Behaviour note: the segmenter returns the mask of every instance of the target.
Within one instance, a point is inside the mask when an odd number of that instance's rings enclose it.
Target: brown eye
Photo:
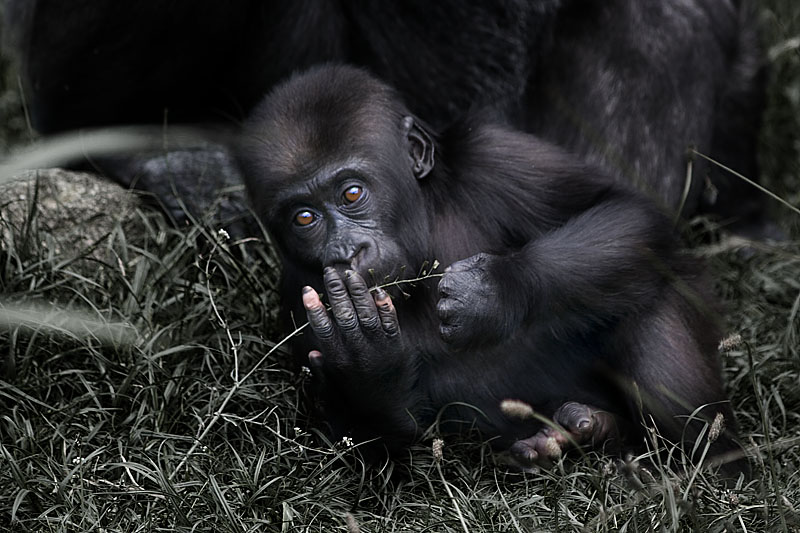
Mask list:
[[[311,212],[307,210],[299,211],[295,216],[295,223],[300,226],[306,226],[312,223],[315,219],[315,215]]]
[[[351,186],[345,190],[343,195],[344,199],[347,203],[353,203],[359,199],[362,195],[363,191],[362,187],[358,186]]]

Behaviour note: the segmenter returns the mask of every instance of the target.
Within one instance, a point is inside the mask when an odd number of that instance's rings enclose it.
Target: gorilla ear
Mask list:
[[[434,144],[432,139],[428,133],[416,123],[413,117],[407,116],[402,119],[402,128],[409,142],[409,154],[412,165],[412,171],[417,179],[421,179],[430,173],[434,166]]]

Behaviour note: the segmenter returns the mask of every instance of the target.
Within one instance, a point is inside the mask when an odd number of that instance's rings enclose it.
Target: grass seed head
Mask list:
[[[713,421],[709,430],[708,439],[709,443],[712,443],[717,440],[724,429],[725,425],[724,416],[718,412],[715,417]]]
[[[354,516],[350,513],[345,513],[345,517],[347,528],[348,533],[360,533],[361,531],[360,527]]]
[[[507,399],[502,401],[500,406],[503,413],[509,417],[521,419],[533,418],[535,415],[533,408],[528,404],[519,400]]]
[[[435,461],[438,463],[443,459],[443,448],[444,444],[443,440],[439,438],[435,438],[432,443],[432,453]]]
[[[719,344],[718,349],[720,353],[725,353],[729,352],[733,350],[742,344],[742,338],[740,334],[736,333],[723,339]]]

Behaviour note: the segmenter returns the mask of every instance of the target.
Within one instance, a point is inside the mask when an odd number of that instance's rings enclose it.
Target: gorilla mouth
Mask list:
[[[375,287],[395,284],[404,280],[408,276],[405,276],[406,267],[404,266],[387,268],[387,266],[375,267],[373,263],[351,261],[351,263],[338,263],[330,265],[334,268],[342,275],[348,270],[354,271],[360,275],[370,287]]]
[[[361,247],[349,260],[343,260],[332,262],[329,266],[333,267],[342,275],[348,270],[356,271],[370,286],[379,286],[401,281],[406,278],[409,271],[406,266],[408,262],[398,254],[394,253],[390,250],[381,249],[376,245]]]

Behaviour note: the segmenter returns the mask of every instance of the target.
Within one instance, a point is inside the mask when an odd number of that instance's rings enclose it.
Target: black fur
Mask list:
[[[641,438],[639,401],[667,437],[676,441],[695,437],[700,423],[693,423],[683,435],[685,416],[703,405],[702,415],[723,414],[732,428],[735,421],[724,395],[716,353],[715,317],[690,265],[677,253],[671,223],[654,204],[544,140],[481,120],[456,124],[437,135],[408,110],[394,91],[360,69],[332,66],[314,69],[275,88],[248,120],[239,151],[248,190],[258,213],[279,243],[284,263],[283,295],[287,313],[301,317],[307,308],[315,335],[304,337],[297,349],[300,362],[311,365],[323,383],[322,400],[338,436],[349,433],[362,440],[379,437],[391,450],[411,442],[444,408],[448,427],[474,423],[506,446],[541,429],[502,414],[499,403],[506,398],[521,399],[548,417],[570,401],[614,412],[631,432],[630,443]],[[441,278],[400,286],[407,298],[393,292],[397,318],[382,335],[373,329],[375,308],[360,279],[372,285],[415,277],[435,260],[448,267]],[[325,290],[332,307],[332,320],[319,308],[303,307],[300,296],[304,286]],[[715,442],[715,453],[736,449],[730,433]],[[341,193],[354,185],[362,187],[362,196],[350,205]],[[314,222],[304,227],[294,222],[296,213],[313,213]],[[323,351],[309,359],[309,349]]]
[[[43,0],[7,0],[7,31],[20,54],[34,126],[43,134],[81,127],[128,123],[228,123],[242,119],[266,91],[294,71],[331,60],[363,65],[400,91],[407,103],[440,129],[479,109],[491,108],[498,119],[566,148],[624,183],[634,183],[672,212],[681,207],[690,145],[755,179],[755,140],[763,94],[763,70],[751,8],[745,0],[499,0],[480,2],[407,0],[403,2],[288,0],[277,1],[243,0],[230,4],[207,0],[114,2]],[[735,179],[697,159],[690,192],[681,211],[689,217],[703,207],[756,236],[769,236],[773,228],[762,219],[762,200]],[[99,163],[125,185],[138,181],[161,197],[172,195],[163,164],[149,164],[150,154]],[[198,157],[196,173],[220,174],[228,165],[207,166],[215,158]],[[718,193],[702,201],[707,173]],[[238,175],[225,175],[221,186],[239,181]],[[181,171],[175,181],[191,180],[191,173]],[[178,189],[191,190],[191,185],[178,184]]]

